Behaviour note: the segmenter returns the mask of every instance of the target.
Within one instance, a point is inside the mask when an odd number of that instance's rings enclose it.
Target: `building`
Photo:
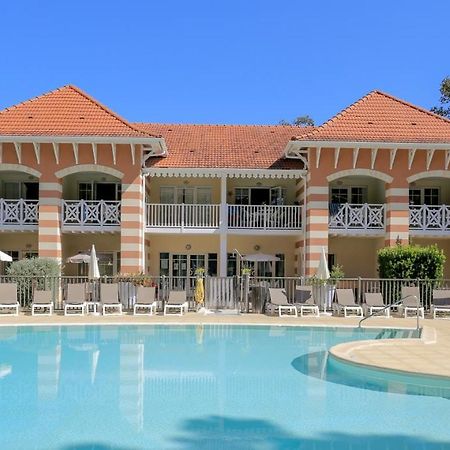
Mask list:
[[[311,275],[317,266],[322,246],[327,249],[330,262],[342,264],[347,276],[376,277],[376,251],[381,247],[410,241],[421,244],[437,243],[450,258],[450,121],[382,92],[373,91],[319,127],[269,126],[178,125],[128,122],[76,87],[66,86],[0,111],[0,249],[20,258],[34,255],[55,258],[64,262],[63,273],[76,275],[83,267],[64,263],[66,258],[96,245],[103,274],[147,272],[152,275],[187,276],[197,267],[205,267],[211,275],[230,275],[236,272],[236,250],[242,254],[262,252],[277,255],[280,261],[254,263],[255,274],[262,276]],[[450,266],[447,262],[446,275],[450,279]]]

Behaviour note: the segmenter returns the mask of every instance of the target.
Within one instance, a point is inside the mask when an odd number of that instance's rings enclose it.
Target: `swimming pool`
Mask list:
[[[381,376],[382,381],[361,377],[347,366],[339,367],[325,355],[330,346],[351,340],[404,335],[404,331],[390,332],[336,328],[204,325],[200,326],[123,326],[0,327],[0,449],[117,450],[182,448],[186,449],[386,449],[450,449],[450,402],[445,395],[447,387],[439,383],[430,390],[426,386],[414,392],[398,376],[392,385]]]

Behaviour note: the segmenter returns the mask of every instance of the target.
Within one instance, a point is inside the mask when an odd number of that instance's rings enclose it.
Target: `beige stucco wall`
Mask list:
[[[25,251],[29,252],[34,251],[38,252],[38,236],[37,232],[33,233],[23,232],[25,233],[0,233],[0,251]]]
[[[350,237],[336,236],[329,239],[329,253],[335,255],[335,263],[343,266],[346,277],[361,277],[374,278],[378,277],[377,266],[377,250],[384,246],[384,237],[373,238],[365,237]]]
[[[95,234],[91,233],[87,234],[72,234],[63,234],[62,239],[62,255],[64,264],[63,271],[65,275],[77,275],[77,268],[76,264],[66,263],[65,262],[68,257],[75,255],[80,252],[85,252],[90,251],[92,244],[94,244],[97,253],[104,252],[120,252],[120,237],[119,233],[103,234]]]

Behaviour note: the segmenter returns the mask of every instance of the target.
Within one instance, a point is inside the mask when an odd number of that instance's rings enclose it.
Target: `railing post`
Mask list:
[[[359,298],[358,304],[361,305],[362,303],[362,281],[360,275],[358,278],[358,300]]]

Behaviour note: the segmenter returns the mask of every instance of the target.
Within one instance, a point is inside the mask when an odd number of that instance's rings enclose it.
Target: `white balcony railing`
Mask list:
[[[329,209],[329,229],[352,230],[377,230],[384,229],[385,217],[385,204],[346,204],[330,204]]]
[[[8,227],[15,228],[19,227],[30,228],[35,228],[38,224],[38,200],[32,200],[18,199],[14,200],[4,199],[0,199],[0,227]]]
[[[450,231],[450,205],[411,205],[409,208],[409,227],[411,230],[430,231],[438,231],[442,232],[446,231]]]
[[[220,221],[220,205],[208,204],[147,204],[147,227],[152,228],[218,228]]]
[[[302,226],[302,215],[301,206],[293,205],[228,205],[228,227],[231,229],[249,229],[272,230],[300,230]]]
[[[62,202],[63,206],[62,222],[64,227],[100,227],[105,228],[112,227],[116,227],[120,225],[120,201],[108,201],[100,200],[96,201],[78,200],[66,200]]]

